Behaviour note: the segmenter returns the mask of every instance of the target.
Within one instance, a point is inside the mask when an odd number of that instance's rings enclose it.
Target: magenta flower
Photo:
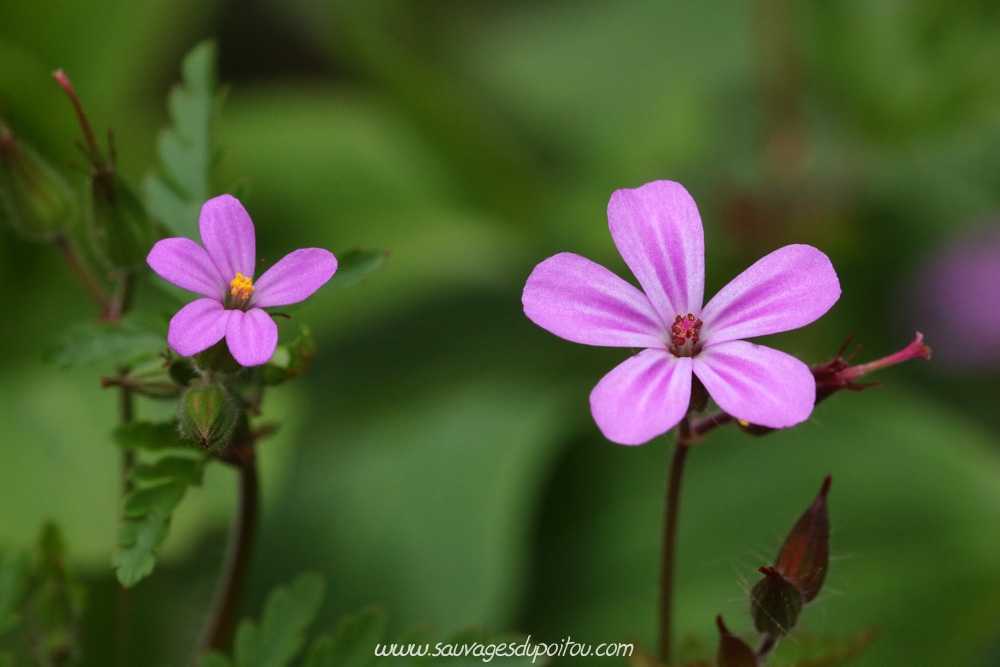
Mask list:
[[[261,308],[289,305],[304,300],[330,279],[337,269],[337,262],[333,254],[321,248],[298,249],[285,256],[266,271],[254,283],[254,270],[257,263],[254,226],[242,204],[231,195],[222,195],[205,202],[200,213],[199,227],[204,249],[189,238],[168,238],[155,243],[147,258],[148,264],[160,277],[175,285],[205,297],[189,303],[176,313],[169,323],[168,342],[181,356],[190,356],[207,349],[225,337],[232,356],[243,366],[264,365],[272,356],[277,346],[278,330],[273,318]]]
[[[589,345],[646,348],[608,372],[592,391],[590,399],[593,418],[608,439],[621,444],[641,444],[672,429],[688,411],[694,373],[720,408],[739,420],[779,429],[804,421],[811,414],[815,398],[815,381],[809,368],[793,356],[740,339],[795,329],[816,320],[836,302],[842,290],[828,256],[808,245],[789,245],[774,251],[740,274],[703,307],[704,274],[704,241],[701,221],[694,201],[680,184],[659,180],[636,189],[617,190],[607,206],[612,239],[645,293],[593,261],[571,253],[557,254],[538,265],[527,280],[522,299],[526,315],[536,324],[567,340]]]

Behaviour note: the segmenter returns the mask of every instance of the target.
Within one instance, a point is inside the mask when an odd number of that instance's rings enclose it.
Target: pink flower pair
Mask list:
[[[840,298],[840,284],[828,256],[808,245],[789,245],[772,252],[741,273],[704,306],[704,235],[700,217],[693,199],[680,184],[659,180],[636,189],[617,190],[612,196],[607,210],[612,238],[643,291],[590,260],[571,253],[560,253],[539,264],[528,278],[522,299],[526,315],[536,324],[565,339],[590,345],[645,348],[606,374],[590,394],[592,414],[606,438],[621,444],[641,444],[673,428],[688,411],[694,375],[699,379],[720,408],[740,420],[773,428],[784,428],[806,420],[815,403],[815,379],[806,364],[782,352],[741,339],[800,328],[821,316]]]

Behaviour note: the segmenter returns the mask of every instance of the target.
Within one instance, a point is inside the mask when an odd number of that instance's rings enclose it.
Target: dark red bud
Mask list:
[[[719,647],[716,662],[718,667],[758,667],[758,662],[754,651],[742,640],[731,633],[725,625],[720,614],[715,618],[720,634]]]
[[[828,567],[829,555],[829,519],[826,499],[832,480],[831,476],[827,476],[818,495],[812,504],[799,519],[787,537],[779,552],[774,569],[786,579],[794,583],[802,593],[803,602],[807,603],[814,599],[823,585]]]
[[[804,603],[802,594],[795,584],[784,577],[776,569],[763,567],[758,570],[766,576],[751,590],[751,614],[758,632],[778,635],[787,634],[796,624]]]

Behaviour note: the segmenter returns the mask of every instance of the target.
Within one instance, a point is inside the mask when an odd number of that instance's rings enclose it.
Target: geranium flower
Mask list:
[[[694,373],[720,408],[739,420],[779,429],[804,421],[812,413],[816,384],[808,366],[788,354],[741,339],[795,329],[816,320],[836,302],[842,290],[828,256],[808,245],[789,245],[772,252],[739,275],[703,307],[704,275],[704,241],[701,221],[694,200],[680,184],[659,180],[636,189],[617,190],[607,206],[612,239],[644,292],[592,261],[573,253],[561,253],[539,263],[527,280],[522,299],[526,315],[538,325],[567,340],[589,345],[646,348],[605,375],[590,394],[592,414],[605,437],[620,444],[641,444],[672,429],[688,412]]]
[[[190,356],[207,349],[225,337],[232,356],[243,366],[254,366],[266,363],[274,354],[278,338],[277,327],[272,317],[261,308],[289,305],[304,300],[330,279],[337,269],[337,262],[333,254],[322,248],[309,248],[296,250],[282,258],[254,281],[254,270],[257,263],[254,226],[242,204],[230,195],[222,195],[206,201],[198,219],[203,248],[189,238],[168,238],[157,242],[147,256],[148,265],[162,278],[175,285],[205,297],[189,303],[176,313],[169,323],[168,344],[182,356]]]

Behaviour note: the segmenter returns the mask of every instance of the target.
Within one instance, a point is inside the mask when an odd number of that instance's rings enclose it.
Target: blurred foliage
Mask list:
[[[464,629],[442,643],[427,628],[413,627],[390,641],[385,638],[386,612],[379,607],[371,606],[339,620],[334,633],[320,635],[309,643],[299,664],[303,667],[351,667],[397,665],[455,665],[471,667],[485,663],[494,663],[502,666],[535,664],[544,665],[549,662],[542,653],[540,659],[527,650],[536,651],[535,645],[519,636],[493,636],[479,628]],[[289,586],[276,588],[268,597],[259,624],[249,619],[242,622],[236,634],[232,660],[217,651],[200,655],[198,667],[287,667],[306,647],[306,633],[315,618],[324,593],[324,580],[313,572],[298,576]]]
[[[258,252],[274,259],[299,246],[390,250],[386,266],[349,290],[325,290],[278,325],[285,343],[306,323],[315,331],[317,361],[306,375],[270,395],[264,411],[283,428],[261,448],[265,512],[246,610],[260,609],[268,590],[305,568],[324,572],[329,593],[316,622],[321,626],[375,601],[391,609],[389,631],[429,623],[446,635],[475,622],[520,631],[539,641],[653,641],[655,576],[668,443],[625,449],[602,440],[588,413],[587,394],[623,353],[568,344],[529,324],[520,310],[520,290],[533,265],[557,251],[576,251],[629,276],[607,233],[605,210],[611,191],[663,177],[683,182],[697,200],[706,225],[708,295],[761,255],[788,242],[812,243],[829,254],[845,289],[840,301],[819,323],[766,341],[812,363],[827,360],[851,331],[859,331],[861,362],[900,348],[914,333],[912,277],[938,248],[1000,209],[1000,8],[988,1],[794,3],[790,0],[583,2],[360,0],[153,2],[40,0],[0,3],[0,117],[80,189],[73,112],[49,74],[60,66],[71,76],[100,136],[113,127],[120,174],[132,184],[154,172],[158,132],[175,121],[164,107],[184,54],[205,37],[217,37],[222,84],[231,89],[217,131],[226,155],[219,183],[247,179],[241,198],[256,223]],[[747,589],[820,479],[831,473],[832,572],[797,633],[852,636],[876,624],[884,630],[855,664],[995,664],[1000,643],[1000,430],[994,412],[1000,377],[988,369],[961,374],[930,362],[883,371],[885,387],[824,402],[807,424],[757,440],[723,428],[692,453],[683,498],[678,609],[681,634],[710,654],[719,612],[737,635],[749,629]],[[116,586],[106,564],[118,517],[113,395],[101,392],[95,372],[114,375],[100,351],[86,347],[91,306],[52,250],[0,234],[0,282],[8,287],[5,325],[0,330],[0,449],[0,547],[29,544],[44,517],[56,517],[94,592],[85,617],[84,665],[113,665]],[[208,598],[234,496],[230,471],[211,466],[172,520],[171,536],[132,614],[132,652],[141,665],[178,665],[189,657]],[[58,372],[40,359],[66,333],[93,365]],[[162,290],[142,283],[134,300],[152,318],[174,312]],[[140,420],[166,420],[155,405],[139,402]],[[121,344],[143,346],[145,338],[123,330]]]

